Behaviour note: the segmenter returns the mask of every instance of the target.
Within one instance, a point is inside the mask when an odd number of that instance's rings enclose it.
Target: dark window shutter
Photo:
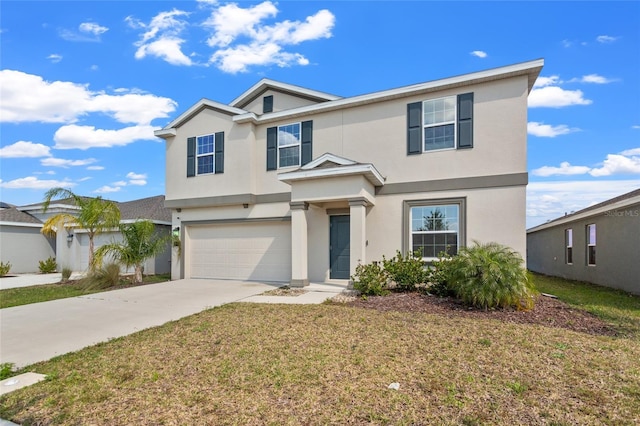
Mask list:
[[[458,111],[458,149],[473,148],[473,93],[467,93],[465,94],[458,95],[457,101]]]
[[[301,165],[304,165],[312,161],[312,145],[313,121],[306,121],[301,123],[302,127],[301,132]]]
[[[407,104],[407,154],[409,155],[422,153],[422,102]]]
[[[195,176],[196,168],[196,137],[189,137],[187,140],[187,177],[191,177]]]
[[[267,128],[267,171],[277,169],[277,127]]]
[[[215,172],[216,174],[220,173],[224,173],[224,132],[219,132],[215,134]]]
[[[269,95],[271,96],[267,96],[263,97],[263,113],[268,113],[273,111],[273,95]]]

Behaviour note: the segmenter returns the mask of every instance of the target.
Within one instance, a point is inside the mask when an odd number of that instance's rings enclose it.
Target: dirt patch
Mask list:
[[[533,309],[529,311],[520,311],[513,309],[502,309],[484,310],[467,307],[457,300],[449,297],[444,298],[416,293],[394,293],[387,296],[373,296],[366,299],[356,298],[346,303],[347,305],[382,311],[393,311],[418,312],[441,315],[448,317],[459,317],[493,319],[520,324],[536,324],[550,327],[561,328],[594,335],[617,336],[616,330],[597,317],[587,312],[572,308],[562,301],[546,296],[539,296]]]
[[[291,288],[287,286],[284,286],[279,288],[267,291],[260,295],[267,296],[275,296],[296,297],[307,293],[307,290],[302,289],[298,288]]]

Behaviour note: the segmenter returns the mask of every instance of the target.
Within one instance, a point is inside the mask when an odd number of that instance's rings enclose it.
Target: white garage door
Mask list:
[[[191,278],[205,278],[289,282],[291,278],[291,231],[290,222],[256,222],[252,223],[193,226],[187,227],[190,271]]]

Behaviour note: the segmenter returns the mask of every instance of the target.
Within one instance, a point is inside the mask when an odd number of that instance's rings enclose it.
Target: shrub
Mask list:
[[[379,262],[374,262],[365,265],[359,264],[356,268],[355,274],[351,278],[353,282],[354,289],[358,290],[363,296],[376,295],[385,295],[389,293],[387,286],[387,277]]]
[[[431,266],[427,272],[428,277],[427,279],[429,286],[425,289],[429,293],[441,297],[455,296],[453,290],[449,287],[447,277],[449,272],[451,256],[445,254],[437,260],[432,262]]]
[[[523,261],[520,255],[508,247],[493,242],[482,244],[475,241],[473,246],[460,249],[457,255],[448,260],[445,272],[447,285],[465,304],[484,309],[499,307],[515,307],[519,309],[529,309],[533,307],[533,296],[535,292],[532,282],[527,272],[522,266]]]
[[[11,377],[14,371],[14,364],[12,363],[6,362],[0,364],[0,380],[3,380],[7,378]]]
[[[66,283],[70,278],[72,274],[72,272],[71,268],[67,267],[64,267],[62,270],[62,277],[61,281],[64,283]]]
[[[395,285],[395,289],[402,291],[415,291],[419,285],[427,282],[427,273],[424,267],[421,252],[408,252],[404,257],[400,251],[396,251],[396,256],[390,259],[386,259],[383,255],[383,260],[384,270],[387,276]]]
[[[8,274],[11,268],[11,265],[9,261],[5,262],[0,262],[0,276],[4,276]]]
[[[120,265],[113,263],[105,264],[102,268],[97,268],[84,278],[80,280],[80,285],[83,289],[90,290],[98,290],[118,286],[120,283]]]
[[[56,272],[57,268],[56,259],[53,257],[49,257],[47,260],[43,261],[39,261],[39,269],[41,273],[45,274],[52,273]]]

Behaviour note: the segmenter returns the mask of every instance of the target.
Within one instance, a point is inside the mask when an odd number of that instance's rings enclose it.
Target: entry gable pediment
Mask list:
[[[373,185],[377,187],[384,185],[385,178],[380,173],[373,164],[365,163],[361,163],[329,153],[326,153],[296,170],[279,174],[278,179],[286,183],[291,184],[296,181],[300,181],[345,176],[361,175]]]

